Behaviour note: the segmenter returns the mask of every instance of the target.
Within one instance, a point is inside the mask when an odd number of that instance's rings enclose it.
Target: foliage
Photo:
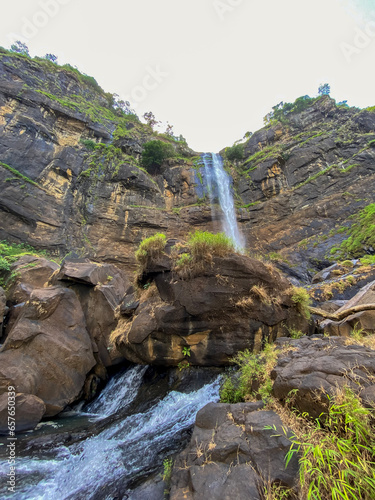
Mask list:
[[[56,63],[57,63],[57,56],[56,56],[53,54],[45,54],[44,59],[45,59],[51,62]]]
[[[360,259],[361,264],[364,265],[375,265],[375,255],[366,255]]]
[[[299,311],[306,319],[310,318],[309,304],[310,306],[311,299],[308,293],[305,288],[299,287],[293,287],[292,289],[292,293],[291,297],[292,301],[296,304]]]
[[[42,189],[40,185],[31,179],[22,174],[17,170],[10,166],[0,161],[0,167],[2,167],[6,169],[12,173],[17,177],[41,189]]]
[[[146,143],[143,148],[141,162],[146,169],[149,173],[156,173],[162,164],[165,159],[170,158],[175,156],[175,151],[172,145],[159,140],[154,140]]]
[[[316,102],[317,98],[311,98],[307,95],[300,97],[296,99],[294,103],[286,103],[282,102],[272,107],[272,111],[264,117],[264,121],[265,125],[275,123],[278,121],[285,123],[288,121],[288,115],[295,112],[299,113],[306,109]]]
[[[244,156],[244,146],[241,144],[236,144],[231,147],[227,147],[225,151],[225,155],[227,159],[231,161],[236,160],[242,160]]]
[[[95,148],[97,144],[95,141],[89,139],[85,140],[86,139],[80,139],[80,143],[84,145],[87,149],[93,151]]]
[[[154,114],[150,111],[144,113],[143,117],[148,125],[152,128],[157,124],[160,122],[158,121],[157,121]]]
[[[216,256],[224,257],[230,253],[235,251],[233,241],[223,233],[214,234],[206,231],[195,231],[194,233],[190,233],[187,243],[194,261],[209,260],[215,255]]]
[[[329,95],[331,91],[330,86],[328,83],[323,83],[325,84],[321,84],[318,89],[318,93],[320,96]]]
[[[356,215],[357,222],[353,224],[347,232],[349,236],[346,240],[343,241],[339,249],[340,255],[342,258],[347,256],[354,258],[361,257],[365,252],[364,247],[370,247],[375,248],[375,204],[370,204],[362,210]]]
[[[233,381],[233,377],[227,377],[220,392],[221,402],[226,402],[233,403],[245,400],[251,398],[257,398],[266,399],[271,395],[272,387],[271,372],[276,363],[277,357],[276,347],[267,343],[261,353],[256,354],[248,350],[239,353],[234,357],[232,361],[239,366],[239,370],[237,380]]]
[[[18,40],[13,44],[12,44],[10,49],[12,53],[13,52],[30,57],[28,46],[24,43]]]
[[[182,349],[182,353],[185,357],[186,356],[190,357],[191,355],[191,348],[187,346],[184,346]]]
[[[142,271],[143,271],[152,260],[160,256],[164,249],[166,244],[166,236],[161,233],[156,233],[156,234],[143,240],[140,244],[138,249],[135,254],[136,260]]]
[[[371,411],[362,406],[358,397],[347,387],[338,391],[332,399],[328,394],[329,406],[326,414],[322,414],[316,421],[316,425],[302,435],[292,437],[292,446],[286,457],[286,465],[295,453],[300,454],[300,478],[303,495],[307,500],[344,499],[357,499],[370,500],[374,498],[375,484],[375,435],[371,420]]]

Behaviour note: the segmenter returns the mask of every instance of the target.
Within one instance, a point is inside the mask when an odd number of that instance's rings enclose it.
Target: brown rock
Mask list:
[[[84,384],[86,375],[95,364],[90,337],[85,327],[85,319],[79,302],[73,291],[59,287],[52,287],[40,289],[33,289],[28,302],[10,333],[0,352],[0,379],[4,379],[3,387],[11,381],[17,392],[34,395],[43,401],[46,406],[45,416],[56,415],[77,398]]]
[[[39,423],[46,411],[46,404],[38,397],[31,394],[27,394],[17,393],[15,397],[15,432],[22,432],[33,429]],[[7,392],[0,395],[0,434],[9,434],[8,417],[10,414],[8,408],[8,392]]]

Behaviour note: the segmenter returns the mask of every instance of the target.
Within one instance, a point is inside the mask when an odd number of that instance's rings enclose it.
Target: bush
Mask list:
[[[149,173],[154,174],[158,172],[164,160],[176,156],[176,153],[172,145],[159,140],[154,140],[146,143],[143,148],[141,160],[142,165]]]
[[[233,242],[230,238],[223,233],[214,234],[206,231],[197,231],[194,233],[190,233],[187,244],[188,244],[192,257],[194,261],[210,260],[214,256],[224,257],[235,250]]]
[[[227,377],[220,392],[221,402],[234,403],[251,399],[266,399],[271,395],[272,387],[271,372],[276,364],[277,356],[275,345],[266,344],[263,351],[258,354],[253,353],[248,350],[239,353],[231,360],[239,366],[239,372],[236,380],[232,377]]]
[[[227,147],[225,151],[225,155],[227,159],[231,161],[236,160],[242,160],[244,157],[244,147],[242,144],[238,144],[231,147]]]
[[[304,288],[294,287],[293,287],[292,291],[292,295],[291,297],[293,302],[296,304],[299,311],[306,319],[310,318],[309,304],[310,306],[311,299],[308,293]]]
[[[297,437],[292,437],[293,444],[286,458],[287,465],[294,452],[301,454],[300,463],[300,477],[302,489],[302,496],[308,500],[337,499],[357,499],[370,500],[374,499],[375,483],[375,434],[371,422],[372,413],[362,406],[358,397],[347,387],[337,391],[334,398],[327,397],[330,401],[327,414],[322,414],[314,427],[304,434]]]
[[[143,240],[140,244],[138,249],[135,254],[136,260],[142,272],[149,264],[152,260],[160,256],[164,249],[166,244],[166,236],[160,232],[156,234]]]
[[[375,248],[375,204],[370,204],[358,213],[357,218],[357,222],[352,225],[348,232],[349,238],[343,241],[339,249],[342,257],[348,256],[350,257],[357,258],[362,256],[366,253],[364,246]]]

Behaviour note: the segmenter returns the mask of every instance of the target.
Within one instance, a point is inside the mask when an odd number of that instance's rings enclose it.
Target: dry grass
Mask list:
[[[265,287],[261,285],[255,285],[251,288],[250,293],[259,299],[263,303],[269,305],[271,304],[271,299],[269,294]]]
[[[235,306],[245,310],[248,309],[252,309],[254,304],[254,300],[250,297],[244,297],[240,299],[235,303]]]

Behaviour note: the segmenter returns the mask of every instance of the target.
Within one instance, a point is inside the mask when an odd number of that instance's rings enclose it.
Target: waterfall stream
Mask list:
[[[232,239],[237,250],[242,251],[245,246],[245,241],[243,236],[240,232],[237,221],[231,186],[231,178],[225,170],[223,164],[223,159],[219,154],[211,153],[206,153],[201,156],[204,164],[204,175],[207,189],[212,207],[215,199],[217,197],[223,213],[223,229],[226,235]]]
[[[191,392],[168,391],[153,399],[151,406],[144,411],[137,411],[137,407],[127,414],[127,409],[135,403],[144,382],[144,377],[147,367],[136,366],[114,377],[95,401],[85,407],[76,418],[83,418],[86,425],[95,422],[100,424],[98,434],[86,429],[89,436],[70,445],[65,443],[51,449],[47,446],[36,446],[37,450],[18,458],[16,463],[17,479],[16,493],[9,494],[6,487],[6,473],[8,469],[4,450],[6,439],[1,440],[0,453],[0,498],[11,498],[17,500],[81,500],[94,500],[122,498],[133,478],[145,476],[160,465],[165,457],[181,449],[181,443],[186,442],[186,432],[193,425],[197,411],[209,402],[218,401],[219,383],[217,376],[211,377],[210,382]],[[63,426],[70,418],[66,418],[52,422],[40,424],[39,433],[44,427]],[[140,401],[140,409],[145,401]]]

